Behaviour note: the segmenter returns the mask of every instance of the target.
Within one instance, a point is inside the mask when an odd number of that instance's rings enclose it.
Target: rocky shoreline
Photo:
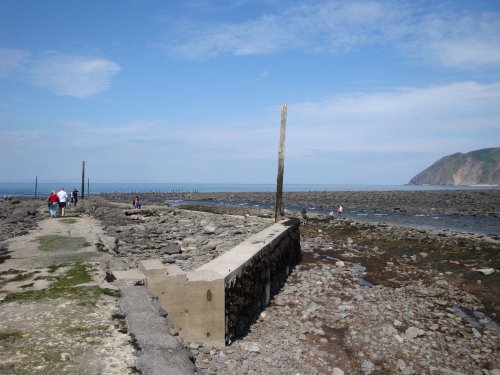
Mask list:
[[[283,197],[284,205],[305,206],[314,206],[318,208],[326,208],[334,211],[341,204],[347,209],[368,209],[376,211],[392,211],[418,214],[425,213],[436,213],[466,215],[479,215],[500,217],[500,189],[465,190],[379,191],[336,191],[284,192]],[[140,196],[145,199],[195,200],[218,200],[232,202],[247,202],[261,204],[273,205],[275,201],[275,193],[270,192],[194,193],[144,193]],[[123,194],[103,194],[102,196],[113,201],[131,201],[131,195]]]
[[[380,224],[376,225],[312,215],[301,227],[302,263],[295,268],[285,285],[246,335],[221,351],[197,343],[183,343],[191,352],[199,373],[214,374],[462,374],[500,375],[498,337],[500,283],[499,274],[499,240],[493,237],[411,229]],[[96,197],[82,202],[77,211],[98,219],[112,243],[101,243],[98,247],[111,257],[104,268],[132,269],[140,259],[159,258],[166,263],[174,263],[185,269],[193,268],[217,256],[249,235],[269,225],[272,211],[260,208],[249,209],[234,207],[224,208],[190,207],[210,212],[174,208],[144,198],[157,196],[163,199],[219,199],[239,201],[272,202],[275,195],[268,193],[191,193],[183,194],[142,195],[143,207],[140,213],[130,209],[129,195]],[[450,213],[499,216],[500,190],[483,191],[393,192],[367,192],[286,193],[284,202],[332,207],[348,201],[350,207],[381,209],[389,208],[418,212],[436,211]],[[39,202],[2,203],[1,234],[3,241],[33,227],[44,214],[39,209],[28,215]],[[9,205],[24,208],[15,212]]]

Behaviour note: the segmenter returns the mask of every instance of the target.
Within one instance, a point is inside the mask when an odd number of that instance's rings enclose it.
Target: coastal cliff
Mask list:
[[[410,180],[409,185],[479,185],[483,184],[492,185],[496,185],[500,184],[500,147],[477,150],[467,153],[457,153],[443,157],[429,167],[418,174]]]

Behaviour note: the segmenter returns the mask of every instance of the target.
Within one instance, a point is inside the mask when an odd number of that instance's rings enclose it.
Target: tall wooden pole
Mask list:
[[[35,188],[35,198],[37,197],[37,193],[38,179],[36,175]]]
[[[81,191],[81,198],[84,199],[85,197],[85,161],[82,161],[82,174]]]
[[[281,106],[281,118],[280,137],[278,157],[278,163],[277,186],[276,198],[275,215],[275,223],[279,222],[281,219],[281,212],[283,201],[282,197],[283,191],[284,160],[285,148],[286,123],[287,113],[287,104]]]

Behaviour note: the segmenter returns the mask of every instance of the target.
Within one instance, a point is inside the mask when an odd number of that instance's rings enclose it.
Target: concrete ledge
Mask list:
[[[192,375],[200,373],[191,360],[192,355],[188,350],[184,348],[178,340],[169,334],[169,328],[165,323],[165,319],[159,314],[158,307],[151,303],[151,297],[147,290],[142,286],[134,286],[124,283],[117,282],[117,284],[123,295],[119,302],[121,311],[126,315],[127,325],[130,335],[136,339],[138,346],[142,349],[136,352],[138,359],[138,368],[141,374],[158,375],[170,374],[183,375]]]
[[[273,247],[273,243],[277,243],[288,233],[288,228],[281,223],[273,225],[254,235],[214,260],[199,267],[196,271],[209,270],[214,272],[224,277],[226,282],[229,282],[240,274],[244,268],[248,266],[252,262],[253,258],[259,254],[267,246]]]
[[[143,282],[146,280],[146,276],[141,270],[137,269],[129,269],[131,270],[116,271],[112,271],[113,275],[118,281],[127,282]]]
[[[147,276],[146,283],[149,291],[158,298],[159,304],[169,313],[169,318],[184,339],[203,343],[218,347],[222,347],[236,338],[243,335],[285,281],[293,266],[301,260],[300,245],[299,221],[292,219],[275,224],[254,235],[219,257],[193,271],[185,272],[176,266],[164,265],[158,260],[149,260],[140,262],[140,270]]]

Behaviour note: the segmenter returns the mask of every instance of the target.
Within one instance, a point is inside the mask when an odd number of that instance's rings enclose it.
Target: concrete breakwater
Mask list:
[[[300,260],[299,220],[288,220],[275,224],[252,236],[220,256],[192,271],[184,272],[177,266],[165,266],[158,260],[140,261],[140,270],[144,273],[147,287],[165,309],[181,337],[188,341],[202,342],[217,347],[223,347],[245,334],[264,308],[268,305],[271,299],[283,285],[293,268]],[[117,272],[117,278],[123,273]]]

